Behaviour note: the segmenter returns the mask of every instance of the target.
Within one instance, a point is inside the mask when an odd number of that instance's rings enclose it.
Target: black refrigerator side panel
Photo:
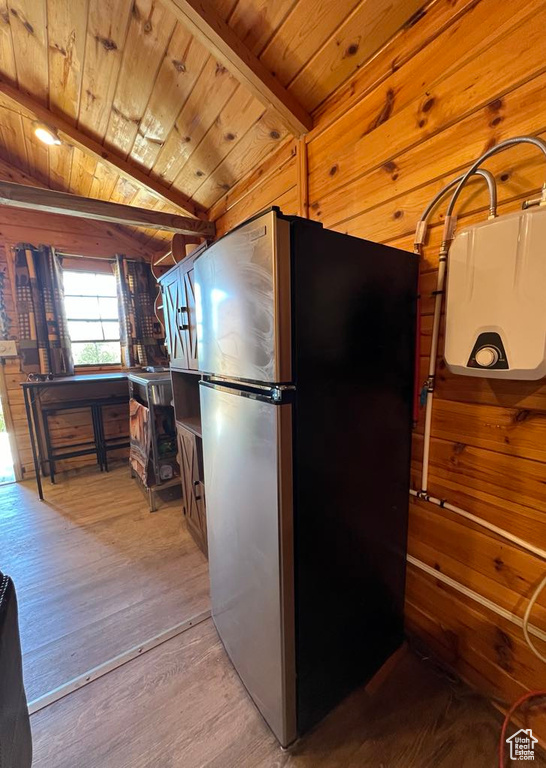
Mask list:
[[[294,357],[297,391],[295,418],[295,547],[296,645],[298,732],[302,733],[316,723],[351,690],[367,681],[402,642],[410,462],[418,262],[412,254],[319,228],[302,220],[292,221],[294,322]]]

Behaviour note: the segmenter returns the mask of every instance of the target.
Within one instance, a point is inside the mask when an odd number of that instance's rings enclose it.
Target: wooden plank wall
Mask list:
[[[544,31],[546,20],[546,2],[518,0],[434,0],[347,83],[315,110],[315,128],[306,138],[308,174],[303,180],[295,142],[288,143],[223,197],[212,209],[220,234],[268,204],[277,204],[287,213],[304,212],[307,183],[309,214],[329,227],[410,250],[415,224],[424,206],[441,187],[489,147],[506,138],[522,134],[546,135]],[[439,382],[432,426],[430,492],[541,546],[546,548],[546,384],[538,382],[503,382],[452,376],[439,359]],[[407,625],[476,687],[502,701],[511,701],[529,688],[546,688],[546,667],[528,650],[519,627],[411,565],[407,585]],[[413,556],[521,618],[528,598],[546,570],[545,563],[457,516],[421,501],[411,503],[409,550]],[[546,177],[544,159],[534,149],[523,147],[499,155],[487,163],[498,183],[501,212],[517,209],[524,198],[536,196]],[[421,266],[422,316],[421,380],[426,379],[441,219],[436,214]],[[485,218],[487,201],[482,185],[474,182],[463,196],[459,209],[460,225]],[[414,438],[413,487],[420,488],[422,417]],[[533,614],[533,623],[546,631],[546,598],[543,594]],[[535,726],[546,739],[545,720]]]
[[[52,245],[64,252],[93,257],[111,258],[117,253],[144,258],[146,254],[139,244],[115,228],[105,223],[86,221],[74,218],[0,207],[0,268],[5,274],[6,304],[11,323],[10,338],[18,339],[18,329],[15,300],[13,261],[13,246],[20,242]],[[5,373],[9,404],[14,422],[15,435],[23,477],[33,476],[33,466],[22,392],[20,384],[27,377],[21,371],[19,358],[6,360]],[[69,444],[91,439],[92,427],[89,412],[80,410],[50,418],[53,444]],[[109,436],[128,434],[128,413],[126,408],[111,407],[107,413],[105,428]],[[59,462],[58,471],[94,464],[95,456],[87,456]],[[85,263],[89,269],[101,269],[94,260],[79,263],[80,269]],[[127,451],[116,451],[111,454],[113,458],[126,455]]]

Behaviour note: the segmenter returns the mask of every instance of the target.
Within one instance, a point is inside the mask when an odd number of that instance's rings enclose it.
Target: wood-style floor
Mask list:
[[[0,570],[13,577],[18,596],[25,682],[28,699],[32,700],[178,623],[209,608],[207,562],[188,534],[182,519],[180,499],[150,514],[145,498],[124,464],[107,474],[90,469],[60,478],[57,485],[44,484],[46,501],[40,503],[33,482],[0,486]]]
[[[501,718],[486,701],[407,652],[377,688],[357,691],[290,751],[282,751],[251,701],[224,652],[210,618],[36,713],[31,718],[34,746],[33,768],[490,768],[495,765]],[[39,503],[32,483],[0,487],[0,567],[13,577],[18,591],[27,690],[30,700],[183,620],[209,608],[206,561],[183,528],[179,501],[150,514],[145,501],[124,467],[104,476],[92,471],[65,478],[54,489],[46,484],[47,503]],[[546,766],[537,755],[534,765]]]
[[[216,634],[210,619],[32,716],[35,756],[34,768],[218,768],[494,768],[501,718],[486,701],[460,684],[452,684],[408,652],[373,695],[362,690],[352,695],[307,737],[289,752],[282,752],[256,710],[226,656]]]

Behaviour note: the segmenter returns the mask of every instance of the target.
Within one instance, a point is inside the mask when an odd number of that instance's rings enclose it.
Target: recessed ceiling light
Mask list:
[[[57,134],[55,130],[43,123],[36,122],[32,125],[34,125],[34,132],[37,138],[42,142],[47,145],[60,145],[61,141]]]

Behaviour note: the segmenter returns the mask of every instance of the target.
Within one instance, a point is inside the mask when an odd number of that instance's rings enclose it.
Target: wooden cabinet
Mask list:
[[[169,352],[178,445],[178,450],[183,498],[183,511],[188,529],[200,549],[207,555],[207,535],[202,443],[199,394],[199,369],[197,353],[197,341],[194,280],[194,259],[190,256],[180,262],[160,278],[167,346]]]
[[[188,359],[188,368],[192,370],[198,370],[197,339],[196,314],[195,292],[194,285],[194,269],[192,265],[183,275],[187,312],[187,327],[186,332]]]
[[[202,444],[201,437],[177,422],[177,432],[183,496],[183,508],[187,526],[192,536],[202,551],[207,555],[207,536],[205,498],[203,476],[203,467]]]
[[[163,276],[160,280],[163,302],[163,308],[166,337],[166,343],[169,354],[171,367],[184,369],[188,368],[188,357],[187,324],[184,311],[186,306],[184,283],[180,275],[179,264]]]
[[[196,325],[193,258],[188,257],[176,265],[159,279],[163,300],[163,307],[166,337],[166,343],[170,358],[171,368],[183,370],[198,370]]]

